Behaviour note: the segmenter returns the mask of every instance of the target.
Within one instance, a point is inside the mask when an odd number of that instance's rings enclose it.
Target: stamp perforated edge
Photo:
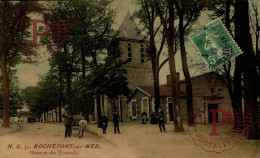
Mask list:
[[[240,53],[230,58],[229,60],[231,60],[244,52],[242,50],[239,46],[235,41],[233,37],[222,22],[219,18],[216,19],[210,22],[203,27],[202,27],[196,31],[189,34],[189,38],[192,43],[196,49],[199,53],[201,58],[203,58],[203,62],[206,66],[208,69],[208,70],[212,71],[217,70],[215,69],[222,65],[226,63],[225,62],[229,61],[228,60],[219,65],[212,70],[211,68],[210,70],[210,66],[206,60],[202,55],[202,54],[199,50],[195,43],[194,42],[191,37],[192,35],[197,33],[203,29],[207,26],[215,22],[215,21],[219,21],[220,23],[224,28],[227,33],[230,37],[237,47]]]

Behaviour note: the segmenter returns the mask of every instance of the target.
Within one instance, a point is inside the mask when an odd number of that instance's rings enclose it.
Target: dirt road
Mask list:
[[[12,129],[11,133],[5,133],[0,136],[0,158],[54,158],[58,157],[67,158],[206,158],[210,157],[213,158],[217,157],[226,158],[260,158],[260,141],[247,140],[242,137],[241,142],[237,144],[233,149],[219,153],[206,152],[201,148],[195,145],[185,126],[185,133],[177,133],[173,132],[173,125],[169,124],[166,125],[167,133],[160,133],[157,125],[152,125],[148,124],[144,125],[135,123],[121,123],[120,126],[121,134],[114,134],[113,130],[113,126],[110,121],[106,135],[102,134],[102,130],[93,124],[87,125],[83,138],[79,139],[77,136],[78,132],[76,128],[74,128],[72,137],[64,138],[64,125],[57,123],[46,123],[24,124],[22,125],[22,129],[16,131]],[[0,134],[4,130],[0,127]]]

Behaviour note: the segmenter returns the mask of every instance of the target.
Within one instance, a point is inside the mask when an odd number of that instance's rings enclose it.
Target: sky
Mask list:
[[[44,74],[49,71],[49,66],[48,61],[45,62],[37,65],[33,65],[28,63],[24,64],[20,64],[15,68],[18,70],[17,73],[19,84],[21,88],[24,88],[28,86],[35,86],[39,80],[39,76]],[[133,0],[113,0],[115,1],[111,4],[111,8],[117,10],[117,14],[115,20],[116,24],[114,26],[115,30],[119,27],[123,20],[128,10],[132,15],[138,8],[133,2]],[[169,73],[169,71],[168,64],[165,64],[160,73],[160,80],[162,84],[167,82],[166,81],[166,77]],[[180,58],[178,54],[177,57],[177,71],[181,71]],[[162,61],[166,56],[165,54],[162,58]],[[167,52],[166,47],[163,52]],[[138,23],[137,19],[136,21],[135,19],[136,23]]]
[[[16,67],[19,84],[21,88],[24,88],[28,86],[35,86],[39,80],[39,76],[45,74],[49,69],[49,65],[47,61],[37,65],[27,64],[21,64]],[[137,7],[133,1],[134,0],[113,0],[115,1],[111,4],[111,8],[117,10],[117,14],[115,20],[116,24],[114,26],[115,30],[119,27],[123,20],[128,10],[132,15],[137,9],[138,11],[138,5]],[[196,49],[194,45],[189,41],[186,42],[186,47],[188,54],[188,61],[192,59],[196,59],[197,61],[202,63],[204,62],[200,54]],[[194,31],[198,30],[204,26],[212,20],[209,20],[206,12],[204,12],[193,27]],[[160,84],[162,84],[166,83],[166,77],[169,73],[169,68],[168,64],[165,64],[163,68],[161,69],[160,74]],[[179,51],[176,55],[176,66],[177,72],[180,72],[180,78],[183,79],[184,77],[182,71],[180,52]],[[163,50],[163,51],[165,55],[161,55],[160,61],[163,61],[167,56],[167,47],[165,46]],[[198,73],[196,69],[192,69],[190,70],[191,76],[198,75]],[[137,24],[138,24],[138,20],[135,20]]]

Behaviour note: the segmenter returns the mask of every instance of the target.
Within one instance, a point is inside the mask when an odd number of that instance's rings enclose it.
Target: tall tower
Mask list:
[[[144,36],[139,32],[141,32],[138,28],[136,23],[131,19],[131,15],[128,11],[123,21],[118,30],[117,43],[116,48],[121,52],[120,57],[123,61],[127,61],[127,63],[123,65],[123,68],[127,70],[125,76],[128,80],[128,86],[130,90],[134,90],[137,86],[153,86],[153,75],[151,62],[147,54],[147,49],[149,45],[148,41],[144,40]],[[118,110],[120,115],[121,121],[129,121],[129,108],[126,102],[128,98],[121,96],[114,103],[109,100],[104,94],[101,98],[102,108],[102,113],[106,114],[112,120],[112,112]],[[115,46],[113,45],[111,48]]]
[[[127,60],[127,62],[124,66],[124,67],[127,71],[126,78],[127,76],[128,82],[128,87],[132,90],[137,87],[140,86],[152,86],[153,84],[153,77],[151,61],[148,56],[146,52],[149,45],[148,41],[144,40],[144,36],[142,35],[140,30],[138,28],[136,23],[131,19],[131,15],[129,11],[128,11],[123,21],[118,30],[119,34],[118,35],[118,44],[119,50],[122,52],[121,57],[123,60]]]

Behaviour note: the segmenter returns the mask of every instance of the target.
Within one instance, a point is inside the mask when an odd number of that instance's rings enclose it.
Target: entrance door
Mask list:
[[[213,121],[212,116],[212,112],[209,111],[212,109],[218,109],[218,104],[208,104],[208,117],[209,123],[212,123],[212,119]],[[216,123],[218,123],[218,113],[216,113]]]
[[[172,103],[168,103],[169,111],[169,121],[174,121],[173,113],[173,109],[172,105],[173,107]]]

